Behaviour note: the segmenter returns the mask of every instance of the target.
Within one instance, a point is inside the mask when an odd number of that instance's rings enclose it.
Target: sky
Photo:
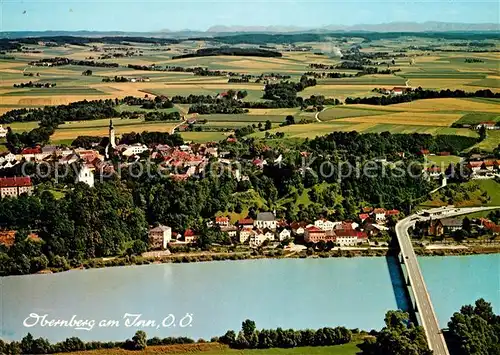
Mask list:
[[[412,1],[398,0],[377,1],[373,0],[354,1],[342,0],[232,0],[141,0],[0,0],[0,31],[84,30],[107,31],[155,31],[168,29],[175,31],[187,29],[196,30],[206,30],[213,25],[240,26],[294,26],[314,28],[330,25],[374,24],[392,22],[418,22],[433,21],[475,23],[499,23],[500,9],[498,0],[416,0]]]

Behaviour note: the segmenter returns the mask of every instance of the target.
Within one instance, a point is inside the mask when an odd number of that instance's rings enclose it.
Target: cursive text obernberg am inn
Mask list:
[[[162,328],[180,327],[181,328],[192,327],[193,321],[193,314],[187,313],[181,318],[177,318],[172,313],[162,318],[156,320],[144,318],[142,314],[138,313],[126,313],[119,319],[99,319],[101,320],[80,318],[76,315],[72,315],[70,319],[62,319],[52,318],[47,314],[30,313],[23,321],[23,325],[28,328],[37,327],[60,328],[70,328],[76,330],[92,331],[95,327],[102,328],[121,327],[142,329],[153,328],[157,329]]]

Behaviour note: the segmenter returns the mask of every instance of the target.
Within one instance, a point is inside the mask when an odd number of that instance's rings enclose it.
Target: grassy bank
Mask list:
[[[107,349],[66,353],[63,354],[80,355],[142,355],[165,354],[177,355],[184,354],[222,355],[328,355],[355,355],[360,350],[357,346],[358,342],[354,342],[343,345],[319,347],[309,347],[286,349],[279,349],[275,348],[271,349],[241,350],[231,349],[224,345],[216,343],[178,345],[164,346],[152,346],[140,351],[131,351],[120,349]]]

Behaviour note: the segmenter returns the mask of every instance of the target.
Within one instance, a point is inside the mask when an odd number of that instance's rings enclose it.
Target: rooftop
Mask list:
[[[32,186],[31,178],[29,177],[9,177],[5,178],[0,178],[0,188],[13,187],[25,187]]]
[[[262,212],[257,215],[257,220],[264,221],[274,221],[275,219],[275,217],[273,213],[271,212]]]

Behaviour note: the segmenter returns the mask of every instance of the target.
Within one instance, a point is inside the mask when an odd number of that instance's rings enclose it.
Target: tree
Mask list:
[[[491,305],[483,299],[480,299],[475,302],[475,306],[463,306],[459,312],[454,313],[448,324],[451,342],[450,342],[453,352],[459,355],[467,355],[500,354],[500,317],[494,314]]]
[[[294,116],[290,115],[288,115],[285,119],[285,125],[291,125],[295,124],[295,120]]]
[[[128,251],[130,255],[140,255],[145,252],[147,251],[147,246],[145,242],[141,240],[135,240],[132,245],[130,249]]]
[[[268,119],[265,123],[264,130],[270,130],[272,128],[272,124]]]
[[[256,330],[256,325],[254,321],[248,319],[243,322],[242,323],[242,331],[246,338],[248,339]]]
[[[132,339],[132,340],[134,347],[135,350],[142,350],[146,348],[147,346],[147,336],[145,332],[143,331],[137,331]]]
[[[463,220],[462,225],[462,229],[467,232],[470,233],[471,233],[472,228],[470,219],[466,216]]]
[[[487,130],[485,126],[483,125],[481,125],[478,131],[480,141],[482,141],[486,139],[487,135]]]
[[[375,339],[371,338],[367,338],[360,346],[362,350],[362,354],[369,355],[431,355],[432,351],[428,349],[425,333],[422,327],[416,327],[412,324],[408,322],[409,314],[401,311],[388,311],[385,317],[386,326],[378,333]]]
[[[234,347],[238,349],[245,349],[249,348],[249,343],[244,334],[241,330],[240,332],[239,332],[234,344]]]

